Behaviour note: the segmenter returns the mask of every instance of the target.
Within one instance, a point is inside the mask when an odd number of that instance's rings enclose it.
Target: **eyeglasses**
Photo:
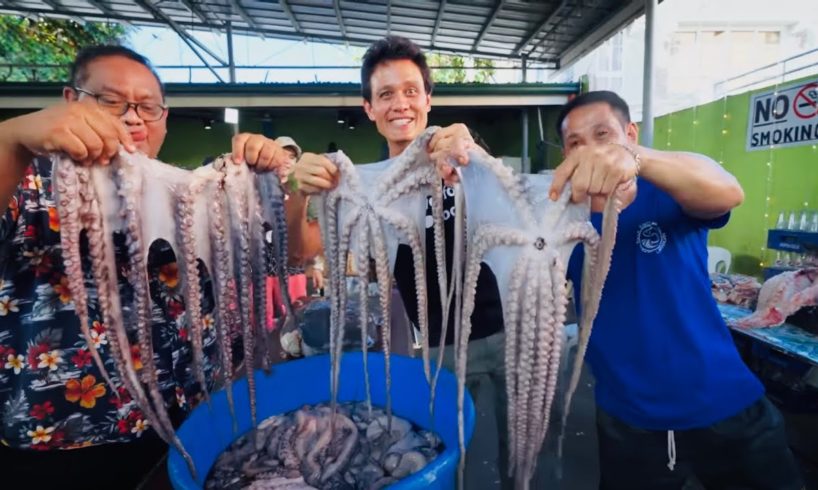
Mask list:
[[[132,106],[137,114],[144,122],[152,122],[161,119],[167,110],[168,106],[153,102],[142,102],[136,103],[130,102],[119,96],[111,94],[97,94],[78,87],[72,87],[76,91],[85,94],[96,99],[97,103],[105,110],[115,116],[119,117],[127,113]]]

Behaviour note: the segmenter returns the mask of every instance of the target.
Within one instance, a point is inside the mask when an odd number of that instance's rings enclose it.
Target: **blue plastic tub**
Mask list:
[[[455,376],[445,369],[441,372],[437,388],[434,422],[429,415],[429,389],[423,373],[421,360],[395,355],[391,357],[393,413],[427,429],[434,429],[445,443],[445,451],[421,471],[389,487],[394,490],[421,489],[454,489],[459,457],[457,422],[457,386]],[[193,411],[177,432],[180,439],[193,458],[199,479],[194,480],[180,454],[172,447],[168,459],[168,471],[173,488],[186,490],[201,489],[212,465],[220,453],[237,437],[250,429],[249,397],[245,378],[233,384],[238,430],[235,435],[232,431],[232,423],[224,390],[212,394],[212,409],[204,402]],[[258,422],[273,415],[295,410],[306,404],[315,404],[328,401],[330,392],[330,360],[327,354],[274,365],[271,375],[266,375],[260,370],[255,373],[257,400]],[[350,353],[343,355],[339,397],[340,402],[365,400],[362,353]],[[369,354],[368,363],[373,404],[385,406],[384,358],[382,354]],[[464,406],[464,415],[467,445],[471,438],[474,426],[474,405],[467,391]]]

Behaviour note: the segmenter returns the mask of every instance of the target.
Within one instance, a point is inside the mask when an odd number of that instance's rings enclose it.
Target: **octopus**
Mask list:
[[[581,242],[585,249],[582,286],[579,349],[566,393],[563,427],[579,378],[585,353],[607,273],[615,240],[619,201],[618,191],[608,199],[604,212],[602,235],[598,234],[590,222],[590,203],[571,204],[569,185],[556,203],[547,199],[551,176],[516,175],[500,161],[481,153],[471,153],[468,165],[457,168],[461,180],[456,195],[453,281],[449,284],[441,254],[444,249],[440,181],[424,149],[437,128],[430,128],[398,156],[379,163],[354,166],[342,152],[327,155],[341,169],[339,186],[323,195],[322,211],[319,216],[330,268],[329,295],[334,307],[331,321],[332,399],[336,397],[346,289],[344,274],[349,256],[357,266],[352,273],[361,280],[368,276],[369,257],[374,256],[382,310],[388,312],[393,265],[399,243],[411,246],[414,265],[424,370],[433,397],[442,360],[439,356],[434,373],[430,368],[424,270],[424,251],[420,237],[424,229],[426,199],[432,195],[435,251],[444,316],[454,298],[455,353],[458,388],[458,410],[461,487],[465,462],[465,436],[463,412],[467,355],[477,278],[481,262],[487,262],[497,280],[502,301],[506,336],[506,360],[510,472],[518,488],[527,488],[535,469],[536,458],[545,438],[556,393],[568,296],[566,281],[567,262],[574,247]],[[390,389],[388,344],[385,340],[387,397]],[[445,339],[448,319],[443,316],[441,342]],[[381,335],[388,340],[388,320]],[[391,414],[387,398],[387,415]]]
[[[158,435],[181,453],[195,478],[196,472],[191,458],[176,435],[159,388],[151,334],[151,302],[147,264],[148,245],[164,239],[180,257],[181,285],[186,304],[186,320],[193,354],[192,371],[205,398],[209,402],[203,346],[204,321],[201,300],[201,280],[206,270],[214,271],[215,325],[220,363],[235,431],[237,427],[231,389],[233,374],[232,341],[241,336],[248,380],[252,422],[256,423],[254,376],[256,338],[262,337],[262,346],[269,346],[264,321],[266,317],[266,277],[271,267],[267,260],[269,248],[280,263],[285,263],[287,246],[283,207],[284,195],[279,178],[273,174],[256,174],[243,165],[231,165],[228,155],[218,158],[213,164],[190,172],[138,154],[120,153],[109,166],[85,168],[60,155],[53,155],[57,208],[62,228],[61,242],[69,288],[73,296],[82,331],[94,361],[115,394],[117,381],[124,385]],[[117,373],[108,372],[90,336],[88,302],[80,256],[80,236],[83,231],[87,234],[92,275],[98,291],[98,300]],[[122,230],[126,234],[128,255],[127,279],[133,288],[132,298],[121,297],[117,282],[112,233]],[[128,333],[135,329],[142,368],[135,369]],[[282,267],[277,275],[285,295],[285,304],[291,317],[291,307],[286,292],[286,268]],[[262,349],[262,365],[269,369],[270,349]]]
[[[570,187],[566,187],[557,201],[553,202],[547,197],[551,182],[551,175],[516,175],[498,159],[473,154],[468,165],[457,169],[461,182],[456,192],[457,209],[466,209],[455,216],[458,221],[467,220],[466,236],[456,233],[455,252],[462,254],[462,243],[468,243],[463,278],[462,309],[456,320],[455,356],[458,386],[459,439],[461,454],[465,454],[463,412],[467,353],[477,280],[481,262],[487,263],[496,277],[502,301],[505,333],[505,366],[508,406],[509,476],[514,478],[516,487],[526,489],[534,473],[538,454],[545,439],[556,394],[568,297],[566,278],[567,263],[575,246],[581,243],[585,248],[580,306],[579,345],[565,400],[563,425],[581,374],[582,364],[610,264],[616,233],[619,199],[616,191],[607,201],[604,213],[601,238],[590,222],[590,206],[588,202],[577,204],[570,202]],[[460,461],[461,483],[465,460],[463,456]],[[455,261],[456,269],[462,265]]]
[[[438,436],[432,432],[417,428],[403,418],[394,416],[389,430],[389,418],[383,410],[359,402],[339,405],[334,408],[327,404],[303,407],[293,412],[273,416],[264,420],[254,429],[238,438],[218,457],[205,482],[204,489],[357,489],[366,490],[383,488],[422,469],[442,452],[443,446]]]
[[[398,245],[402,243],[410,246],[414,264],[424,373],[433,393],[442,362],[443,348],[437,360],[437,368],[432,372],[429,350],[424,241],[426,199],[431,194],[434,213],[434,252],[438,262],[437,275],[441,293],[441,304],[447,304],[447,279],[444,258],[442,183],[426,155],[425,148],[430,132],[396,158],[372,164],[354,165],[343,152],[328,154],[329,159],[339,168],[341,177],[337,187],[319,197],[319,217],[330,274],[327,283],[331,307],[330,330],[330,351],[332,359],[331,398],[334,406],[337,395],[344,331],[347,294],[345,275],[351,258],[353,275],[360,283],[357,289],[359,293],[361,342],[364,352],[364,372],[367,397],[367,406],[371,406],[367,363],[367,297],[370,258],[374,258],[381,313],[381,337],[385,360],[387,393],[386,411],[391,421],[391,384],[389,352],[392,275]],[[435,407],[432,397],[430,411]],[[444,317],[443,324],[448,325],[448,319]]]

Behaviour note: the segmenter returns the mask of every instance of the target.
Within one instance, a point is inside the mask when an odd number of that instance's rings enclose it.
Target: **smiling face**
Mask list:
[[[78,87],[92,93],[102,95],[115,95],[134,103],[147,102],[158,104],[163,103],[162,91],[158,81],[149,68],[138,62],[123,56],[112,55],[100,57],[89,62],[85,69],[87,77]],[[142,121],[132,106],[120,119],[130,134],[137,149],[151,158],[156,158],[167,133],[167,110],[159,120],[150,122]],[[96,100],[89,95],[66,89],[65,96],[67,100],[78,100],[84,103],[96,104]]]
[[[371,102],[364,100],[364,108],[369,119],[375,123],[379,133],[386,138],[391,158],[398,155],[418,136],[425,130],[428,122],[428,113],[431,108],[431,96],[426,91],[421,71],[415,63],[408,59],[385,61],[377,65],[370,78],[371,90]]]

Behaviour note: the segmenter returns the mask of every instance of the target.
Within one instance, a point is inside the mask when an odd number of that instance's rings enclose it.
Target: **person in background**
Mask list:
[[[742,202],[745,194],[736,179],[710,158],[692,153],[662,151],[638,145],[638,127],[631,121],[628,105],[614,92],[600,91],[582,94],[563,106],[556,123],[566,159],[555,169],[550,198],[556,199],[569,181],[574,202],[592,199],[592,222],[599,231],[604,202],[617,186],[622,186],[625,208],[618,218],[617,240],[586,357],[595,377],[601,490],[681,490],[695,478],[708,489],[800,490],[804,486],[788,444],[782,415],[764,395],[764,387],[743,362],[713,298],[706,268],[707,231],[725,226],[732,210]],[[581,290],[582,249],[578,246],[569,264],[568,277],[573,281],[576,298]]]
[[[150,428],[140,410],[119,382],[93,288],[88,295],[93,340],[118,389],[115,393],[104,383],[84,338],[67,283],[60,239],[60,225],[53,195],[51,153],[64,153],[81,165],[108,165],[121,148],[156,158],[166,137],[168,112],[163,85],[145,57],[127,48],[119,46],[93,46],[80,51],[72,66],[69,84],[63,90],[64,103],[0,122],[0,457],[3,481],[39,488],[133,489],[161,459],[167,447]],[[160,386],[168,404],[179,415],[191,406],[191,395],[201,391],[190,373],[191,355],[184,304],[175,257],[169,248],[151,246],[147,264],[154,303],[153,337]],[[232,137],[232,160],[260,171],[272,171],[286,163],[285,151],[277,143],[260,135],[242,133]],[[125,235],[115,232],[120,288],[130,289],[122,273],[128,268]],[[204,286],[203,314],[209,318],[214,300]],[[213,357],[214,334],[206,330],[206,356]],[[301,224],[293,224],[295,247],[300,243]],[[214,380],[213,363],[208,361],[208,380]]]

